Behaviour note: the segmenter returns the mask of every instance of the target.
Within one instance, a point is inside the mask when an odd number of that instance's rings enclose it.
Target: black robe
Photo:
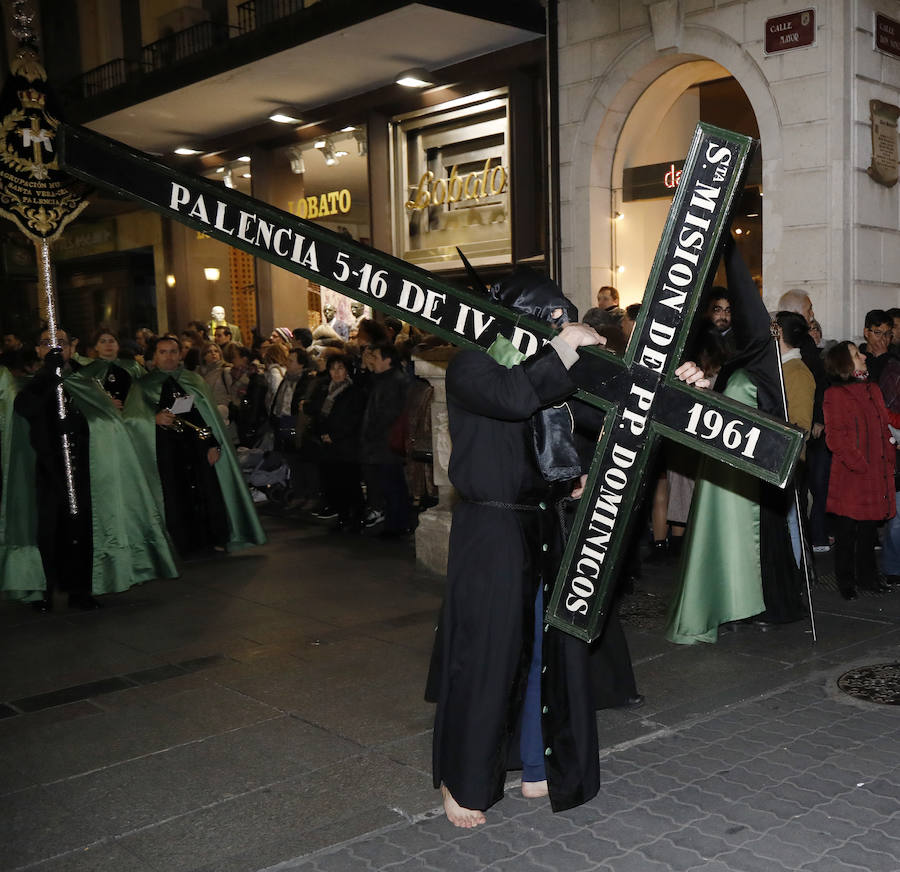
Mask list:
[[[164,501],[166,525],[178,553],[183,556],[217,547],[224,547],[229,539],[228,516],[215,469],[207,462],[208,449],[219,445],[208,429],[203,434],[188,426],[183,425],[180,429],[156,427],[157,463]],[[170,408],[176,398],[188,394],[171,376],[162,385],[157,411]],[[195,405],[189,412],[178,416],[202,429],[207,425]]]
[[[47,584],[45,596],[50,597],[54,589],[80,595],[91,595],[93,542],[89,458],[89,429],[87,421],[68,393],[64,391],[65,421],[59,419],[57,387],[61,382],[51,361],[47,361],[34,377],[26,383],[15,399],[15,409],[30,425],[30,440],[36,456],[35,484],[37,493],[38,521],[37,533],[40,552]],[[70,446],[72,465],[71,471],[78,513],[71,515],[62,445],[63,433],[67,438]]]
[[[437,703],[433,750],[434,786],[444,783],[462,807],[484,810],[502,798],[506,770],[520,768],[519,741],[521,714],[533,644],[533,607],[539,583],[549,592],[561,552],[561,529],[553,498],[571,487],[547,484],[536,464],[532,416],[542,408],[558,402],[573,393],[576,387],[555,351],[549,347],[510,370],[480,351],[461,351],[447,368],[447,391],[452,451],[449,474],[462,500],[455,508],[451,530],[447,588],[425,697]],[[546,769],[552,807],[557,812],[590,800],[599,790],[599,756],[591,678],[591,650],[585,642],[549,627],[544,633],[541,700]],[[517,510],[513,505],[527,505],[535,508]]]

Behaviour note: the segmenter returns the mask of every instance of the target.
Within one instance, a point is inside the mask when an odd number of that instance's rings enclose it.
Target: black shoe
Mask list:
[[[645,703],[645,697],[641,694],[636,694],[626,698],[622,707],[627,708],[637,708],[642,707]]]
[[[36,611],[42,613],[51,613],[53,610],[52,603],[52,599],[48,598],[44,598],[31,603],[31,607]]]
[[[413,531],[408,528],[400,530],[383,530],[377,534],[377,538],[382,539],[399,539],[407,536]]]
[[[668,541],[664,539],[665,540],[654,540],[652,543],[648,560],[651,562],[660,562],[665,560],[668,555],[669,546]]]
[[[102,604],[95,598],[88,594],[69,594],[69,603],[70,607],[82,610],[93,610],[103,608]]]
[[[774,622],[764,620],[760,619],[752,619],[751,622],[752,626],[763,632],[766,632],[774,628],[775,626]]]

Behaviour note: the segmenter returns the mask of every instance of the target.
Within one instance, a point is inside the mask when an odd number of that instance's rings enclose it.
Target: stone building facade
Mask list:
[[[761,235],[761,282],[764,299],[771,307],[785,290],[800,287],[809,293],[826,337],[845,338],[861,334],[863,313],[870,308],[900,306],[900,186],[877,183],[867,171],[873,159],[871,100],[900,107],[900,57],[876,46],[876,19],[900,22],[900,0],[816,0],[815,5],[774,0],[559,0],[558,12],[562,282],[583,308],[601,284],[625,285],[624,303],[638,299],[651,265],[653,248],[647,242],[626,274],[616,255],[626,248],[629,203],[622,204],[622,173],[636,149],[670,149],[663,161],[686,154],[682,134],[670,135],[673,108],[687,91],[705,81],[732,77],[753,108],[761,145],[761,214],[756,225]],[[783,48],[766,42],[767,32],[787,21],[798,31],[802,19],[810,30],[789,38],[800,44]],[[659,239],[665,209],[641,221],[643,234]],[[675,130],[693,128],[692,110],[676,112]],[[889,128],[887,141],[896,171],[896,128]],[[614,220],[621,208],[625,221]]]

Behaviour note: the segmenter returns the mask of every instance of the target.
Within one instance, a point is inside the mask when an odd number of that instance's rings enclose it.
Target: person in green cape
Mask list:
[[[124,416],[141,454],[149,463],[147,470],[158,505],[163,508],[168,529],[178,551],[183,556],[200,556],[224,549],[231,551],[257,544],[264,544],[266,539],[219,412],[202,377],[183,368],[180,361],[180,342],[172,335],[157,339],[153,352],[154,370],[133,384],[124,407]]]
[[[804,615],[801,594],[802,575],[792,547],[789,520],[792,489],[781,490],[712,458],[701,459],[679,570],[679,589],[670,607],[665,635],[668,640],[679,644],[716,643],[719,625],[751,621],[762,629],[800,619]],[[731,237],[725,243],[724,257],[732,303],[738,351],[720,370],[715,388],[739,402],[784,419],[778,345],[773,342],[768,311]]]
[[[24,380],[15,376],[6,366],[0,366],[0,590],[6,598],[26,600],[42,600],[46,582],[40,553],[37,543],[37,508],[35,496],[35,456],[28,439],[28,423],[14,411],[14,401]]]
[[[43,611],[52,610],[54,590],[68,593],[69,604],[79,608],[98,608],[97,595],[121,591],[148,579],[178,576],[162,516],[157,507],[138,456],[118,410],[94,379],[72,371],[70,361],[71,345],[65,330],[57,330],[58,347],[51,348],[47,330],[40,334],[36,351],[44,362],[42,368],[20,390],[14,402],[15,411],[28,422],[30,442],[34,451],[37,510],[37,537],[46,582],[38,604]],[[61,446],[64,435],[71,446],[72,468],[67,471]],[[62,383],[66,418],[60,419],[56,388]]]
[[[111,330],[102,326],[95,333],[90,341],[90,349],[96,354],[95,358],[81,367],[79,373],[95,380],[110,397],[117,409],[122,409],[132,382],[146,374],[146,370],[136,361],[119,357],[120,347],[117,335]]]

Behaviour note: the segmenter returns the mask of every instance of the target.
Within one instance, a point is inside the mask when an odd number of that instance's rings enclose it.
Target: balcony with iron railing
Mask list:
[[[104,64],[92,69],[73,79],[67,84],[66,89],[68,96],[78,99],[88,98],[117,87],[125,83],[129,77],[128,62],[123,58],[116,58]]]
[[[228,25],[210,21],[205,21],[166,36],[142,47],[142,63],[144,72],[148,73],[157,71],[228,41],[229,35]]]
[[[298,12],[313,4],[318,0],[248,0],[237,6],[237,26],[239,32],[245,33]]]
[[[86,123],[305,44],[346,30],[366,21],[417,4],[416,0],[245,0],[232,9],[230,20],[201,21],[128,52],[130,57],[113,59],[66,82],[60,89],[66,107],[67,119],[75,123]],[[537,34],[542,33],[544,12],[538,0],[460,0],[454,4],[435,2],[437,8],[447,7],[485,20],[527,29]]]
[[[140,63],[117,57],[66,82],[62,90],[65,97],[72,100],[89,99],[187,60],[225,44],[235,37],[245,36],[304,10],[322,0],[248,0],[236,7],[237,25],[230,25],[220,22],[204,21],[177,32],[168,34],[142,48]]]

